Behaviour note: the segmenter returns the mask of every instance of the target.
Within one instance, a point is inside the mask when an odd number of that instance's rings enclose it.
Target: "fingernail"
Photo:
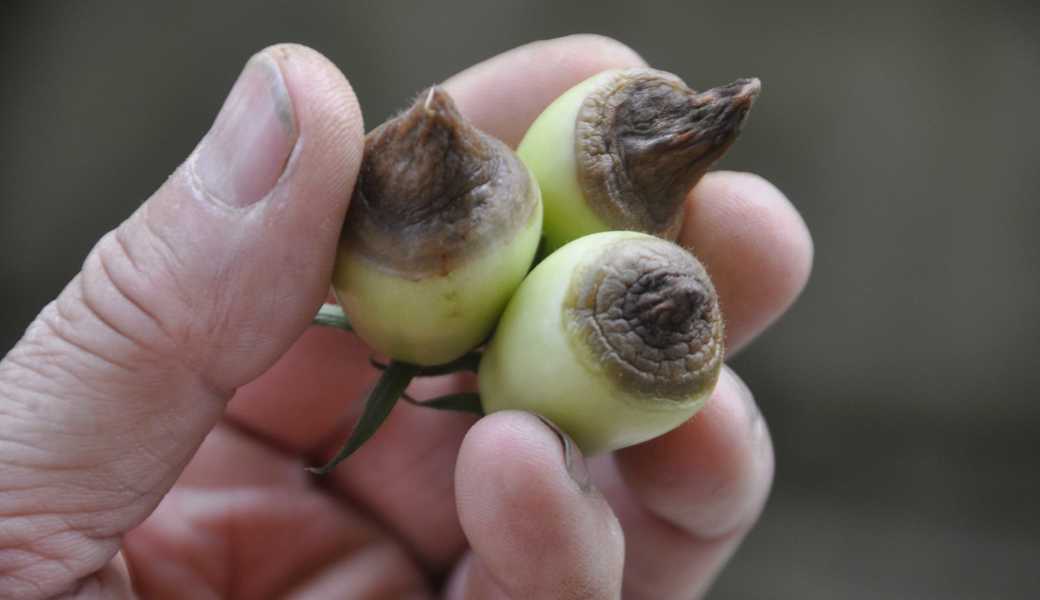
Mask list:
[[[193,165],[195,175],[208,195],[219,203],[236,208],[248,207],[266,196],[278,181],[297,139],[292,103],[280,70],[272,58],[263,53],[250,59],[231,91],[211,129],[204,140]]]
[[[588,493],[592,490],[591,477],[583,455],[578,447],[571,437],[550,420],[540,415],[535,415],[558,436],[562,447],[564,465],[568,473],[583,492]]]

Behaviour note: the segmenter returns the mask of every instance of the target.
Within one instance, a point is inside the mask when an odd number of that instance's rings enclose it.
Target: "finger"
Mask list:
[[[719,294],[721,308],[726,319],[727,353],[735,353],[777,319],[795,300],[808,280],[813,257],[813,242],[804,221],[795,208],[779,190],[767,181],[755,175],[735,172],[714,172],[706,175],[692,191],[687,203],[687,215],[678,241],[692,249],[708,270]]]
[[[213,126],[191,156],[133,216],[97,244],[72,282],[41,314],[0,366],[0,393],[5,399],[0,415],[0,512],[10,516],[0,534],[0,551],[17,547],[18,557],[0,573],[0,587],[50,595],[66,590],[79,578],[98,570],[115,554],[121,535],[146,518],[222,412],[233,390],[267,369],[303,331],[327,290],[335,244],[359,162],[363,127],[350,86],[330,63],[315,52],[296,46],[278,46],[260,53],[248,62]]]
[[[626,531],[625,598],[690,598],[703,593],[760,514],[770,487],[774,469],[772,447],[766,425],[744,383],[727,367],[706,407],[686,424],[659,438],[616,452],[613,461],[593,471]]]
[[[441,413],[399,405],[378,433],[357,453],[330,474],[332,486],[353,501],[361,503],[414,547],[418,556],[434,569],[449,565],[462,551],[466,543],[457,521],[451,474],[460,442],[472,419],[466,416]],[[245,426],[289,448],[309,453],[319,441],[326,452],[313,458],[318,465],[335,451],[360,411],[356,402],[370,386],[373,373],[364,366],[369,351],[353,336],[334,331],[310,331],[276,367],[239,393],[228,411]],[[489,132],[506,138],[524,129],[559,94],[599,70],[642,64],[637,55],[618,42],[597,36],[571,36],[556,40],[534,43],[499,55],[450,79],[445,85],[468,117]],[[454,391],[449,384],[439,382],[429,389],[412,389],[421,398]]]
[[[460,450],[456,472],[456,487],[460,520],[476,560],[467,561],[450,586],[457,598],[484,598],[488,587],[496,587],[503,597],[517,599],[540,598],[571,599],[619,598],[624,539],[617,521],[606,501],[592,485],[577,445],[529,413],[505,412],[484,417],[469,431]]]

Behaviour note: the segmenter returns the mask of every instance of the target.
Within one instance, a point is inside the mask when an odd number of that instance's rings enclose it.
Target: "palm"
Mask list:
[[[324,479],[313,478],[303,468],[327,459],[351,424],[358,399],[379,373],[368,366],[368,352],[353,336],[339,331],[312,328],[272,371],[237,394],[224,421],[211,434],[155,514],[129,537],[126,552],[143,581],[154,585],[153,595],[168,588],[170,597],[183,597],[186,586],[180,570],[173,577],[168,563],[182,563],[190,573],[205,565],[197,583],[201,589],[234,590],[239,597],[279,597],[321,565],[343,560],[357,564],[344,589],[359,590],[358,596],[402,597],[405,591],[428,590],[427,577],[446,572],[466,548],[455,510],[452,471],[463,434],[476,417],[419,409],[401,404],[373,440]],[[423,386],[445,386],[442,380],[415,383],[411,389],[421,395]]]

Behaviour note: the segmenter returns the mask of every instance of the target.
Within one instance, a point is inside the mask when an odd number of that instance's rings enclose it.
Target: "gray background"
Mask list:
[[[698,88],[753,74],[764,80],[764,92],[740,141],[722,166],[761,173],[782,188],[802,212],[815,236],[817,255],[811,285],[788,316],[734,362],[756,392],[774,436],[778,455],[777,483],[764,517],[712,593],[715,598],[1028,598],[1040,594],[1040,423],[1037,304],[1040,246],[1033,236],[1040,219],[1040,119],[1040,11],[1027,2],[877,2],[838,6],[830,2],[563,2],[558,0],[474,2],[174,3],[145,7],[136,3],[4,4],[0,13],[0,353],[10,349],[32,317],[71,278],[96,238],[122,220],[183,160],[206,129],[247,56],[274,41],[299,41],[323,51],[350,77],[372,126],[421,88],[483,58],[531,40],[576,32],[609,34],[631,45],[655,66],[676,72]]]

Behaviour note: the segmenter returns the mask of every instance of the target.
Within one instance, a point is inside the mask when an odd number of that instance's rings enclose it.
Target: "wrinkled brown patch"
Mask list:
[[[579,168],[579,181],[593,210],[616,229],[634,229],[674,240],[681,223],[682,207],[686,194],[735,141],[760,88],[758,79],[742,79],[728,85],[697,94],[674,75],[649,69],[631,69],[620,72],[588,96],[579,112],[576,130],[576,146]]]
[[[723,324],[715,289],[702,265],[688,252],[666,240],[645,238],[620,240],[607,247],[592,265],[574,277],[566,306],[572,337],[589,350],[594,359],[619,386],[633,393],[681,401],[713,384],[723,357]]]
[[[537,205],[527,170],[508,147],[469,124],[458,111],[447,92],[435,87],[423,93],[409,109],[366,135],[364,156],[343,233],[344,240],[384,267],[415,279],[450,272],[459,261],[480,251],[496,240],[509,239],[526,224]]]

